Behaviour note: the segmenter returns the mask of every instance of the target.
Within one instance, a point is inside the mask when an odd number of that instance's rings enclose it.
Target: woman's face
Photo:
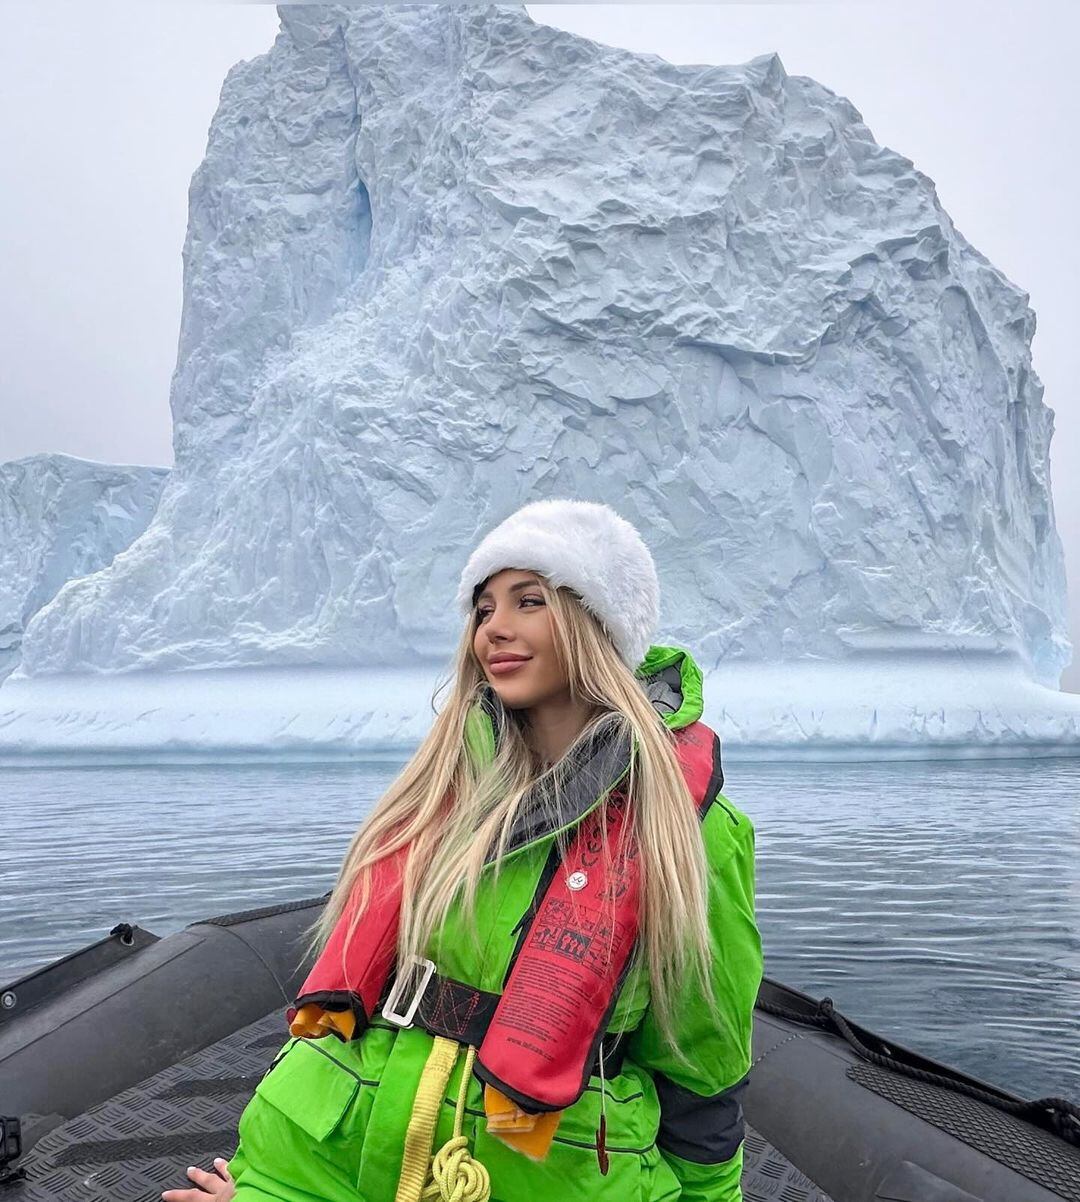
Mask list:
[[[556,661],[551,616],[534,572],[517,569],[505,569],[487,579],[476,602],[477,625],[472,646],[488,680],[505,706],[514,709],[525,708],[568,694],[568,680]],[[514,667],[499,668],[498,659],[511,656],[525,658]]]

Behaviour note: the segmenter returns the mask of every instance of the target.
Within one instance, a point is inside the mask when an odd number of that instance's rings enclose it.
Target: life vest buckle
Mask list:
[[[414,1016],[428,984],[435,971],[435,964],[431,960],[412,953],[406,957],[404,967],[399,966],[394,983],[382,1007],[382,1014],[385,1019],[404,1028],[412,1028]],[[404,1012],[398,1012],[397,1007],[406,992],[414,971],[417,967],[421,968],[422,977]]]

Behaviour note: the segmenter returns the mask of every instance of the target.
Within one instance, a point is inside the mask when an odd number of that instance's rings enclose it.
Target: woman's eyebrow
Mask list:
[[[509,587],[508,592],[516,592],[527,587],[540,585],[537,580],[529,580],[517,583]],[[477,597],[477,602],[486,597],[492,597],[491,590],[486,590]]]

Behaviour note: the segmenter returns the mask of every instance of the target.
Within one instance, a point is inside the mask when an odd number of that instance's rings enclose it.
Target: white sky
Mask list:
[[[0,264],[0,461],[48,450],[106,462],[172,465],[168,396],[179,327],[188,184],[205,150],[206,135],[228,67],[266,51],[277,33],[275,7],[258,4],[39,3],[3,4],[5,37],[0,42],[0,145],[3,149]],[[1072,81],[1080,8],[1069,0],[1031,0],[1027,3],[907,0],[903,5],[862,3],[526,5],[533,19],[675,62],[739,63],[775,49],[789,74],[809,75],[854,103],[879,143],[901,152],[935,182],[939,198],[961,232],[1029,296],[1039,324],[1033,346],[1034,365],[1056,415],[1051,468],[1057,525],[1065,546],[1076,662],[1066,671],[1062,686],[1080,692],[1080,404],[1076,399],[1080,258],[1075,228],[1077,99]]]

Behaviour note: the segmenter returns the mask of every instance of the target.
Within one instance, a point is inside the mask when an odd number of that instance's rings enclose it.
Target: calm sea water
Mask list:
[[[723,791],[753,819],[757,831],[758,911],[768,975],[818,997],[828,994],[842,1013],[886,1037],[1025,1096],[1063,1095],[1080,1101],[1080,760],[867,763],[863,764],[732,764]],[[203,917],[325,893],[332,885],[349,838],[400,765],[155,766],[0,770],[0,985],[104,935],[119,921],[133,922],[163,936]]]

